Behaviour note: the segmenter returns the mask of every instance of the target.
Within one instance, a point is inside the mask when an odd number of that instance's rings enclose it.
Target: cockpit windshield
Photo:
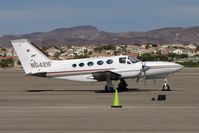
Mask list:
[[[139,59],[132,57],[134,56],[128,56],[128,59],[133,63],[139,62],[141,60],[137,60]]]

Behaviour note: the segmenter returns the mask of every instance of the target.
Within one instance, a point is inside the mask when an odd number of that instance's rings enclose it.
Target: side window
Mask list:
[[[90,66],[94,65],[94,63],[90,61],[90,62],[87,63],[88,66]]]
[[[112,64],[114,62],[112,61],[114,60],[110,59],[105,62],[108,64]]]
[[[84,63],[80,63],[79,66],[82,67],[84,66]]]
[[[119,63],[126,63],[126,57],[121,57],[123,58],[119,58]]]
[[[127,64],[131,64],[130,61],[127,61]]]
[[[78,65],[75,64],[73,64],[72,67],[74,68]]]
[[[101,65],[105,63],[101,60],[100,60],[96,63],[99,65]]]

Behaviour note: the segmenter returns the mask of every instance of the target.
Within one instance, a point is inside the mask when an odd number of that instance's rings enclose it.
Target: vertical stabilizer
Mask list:
[[[37,47],[32,43],[26,39],[21,39],[19,40],[12,40],[11,42],[18,56],[21,63],[26,74],[32,74],[36,73],[45,72],[51,65],[51,59],[50,59]]]

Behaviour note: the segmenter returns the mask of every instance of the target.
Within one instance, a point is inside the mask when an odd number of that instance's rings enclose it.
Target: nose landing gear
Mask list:
[[[164,82],[162,86],[162,91],[171,91],[169,84],[168,86],[167,77],[166,79],[165,77]]]

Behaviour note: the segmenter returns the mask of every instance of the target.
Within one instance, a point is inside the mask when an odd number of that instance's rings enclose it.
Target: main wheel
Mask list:
[[[167,83],[166,85],[164,84],[162,88],[162,91],[171,91],[170,87]]]
[[[105,89],[105,91],[108,92],[113,92],[114,90],[114,88],[110,87],[109,88],[106,84]]]
[[[121,83],[119,83],[118,86],[118,90],[126,90],[127,88],[125,87],[127,86]]]

